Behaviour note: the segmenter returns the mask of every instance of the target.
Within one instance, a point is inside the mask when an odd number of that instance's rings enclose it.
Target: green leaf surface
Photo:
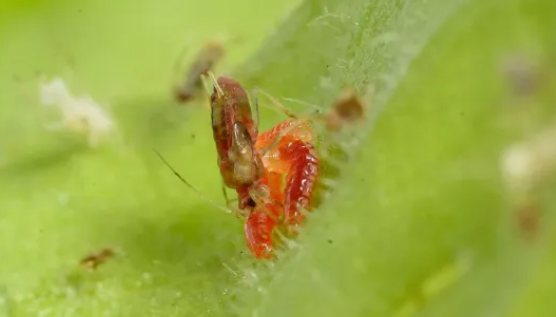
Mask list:
[[[168,2],[163,5],[150,0],[135,2],[9,2],[0,7],[0,61],[2,94],[0,98],[0,314],[11,316],[396,316],[551,316],[556,308],[550,296],[556,290],[555,182],[553,170],[542,171],[548,178],[530,193],[540,214],[532,233],[518,222],[521,204],[501,175],[504,149],[556,124],[554,120],[556,39],[554,34],[556,6],[549,1],[467,0],[374,1],[305,0],[264,40],[279,19],[297,4],[293,1]],[[174,105],[169,94],[174,61],[183,44],[195,49],[210,37],[223,32],[242,37],[242,42],[228,44],[229,55],[217,71],[232,72],[247,87],[260,86],[279,98],[293,98],[326,107],[349,85],[363,93],[370,84],[374,89],[369,120],[352,135],[333,135],[321,130],[322,183],[334,184],[330,190],[320,189],[321,203],[308,219],[307,226],[274,263],[256,262],[245,249],[241,223],[207,204],[181,184],[151,152],[152,146],[161,151],[176,169],[204,193],[223,204],[207,108],[203,104],[181,107]],[[119,137],[97,149],[88,149],[81,138],[68,132],[44,133],[43,125],[56,116],[36,103],[36,71],[66,77],[73,90],[101,100],[117,119]],[[85,272],[76,265],[82,256],[106,246],[114,247],[119,255],[95,272]],[[262,124],[265,129],[281,120],[281,116],[264,108]],[[508,67],[530,63],[535,80],[522,73],[508,73]],[[285,101],[295,112],[306,113],[308,107]],[[343,147],[343,155],[333,155],[329,147]],[[525,81],[531,88],[524,92],[516,85]]]

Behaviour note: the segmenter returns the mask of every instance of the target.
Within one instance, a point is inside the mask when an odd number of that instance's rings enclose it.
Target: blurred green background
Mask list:
[[[0,258],[0,316],[356,316],[552,316],[556,310],[552,296],[556,288],[556,258],[554,170],[542,170],[546,177],[527,197],[535,202],[533,240],[520,221],[521,204],[514,193],[508,193],[500,171],[503,150],[556,125],[555,110],[556,4],[543,0],[405,0],[205,1],[14,1],[0,2]],[[371,84],[375,89],[369,120],[352,135],[333,136],[322,131],[321,159],[326,168],[320,178],[333,187],[317,193],[324,198],[295,244],[274,263],[256,262],[245,248],[241,223],[207,204],[180,183],[150,150],[156,146],[177,170],[205,194],[223,203],[207,108],[202,101],[180,108],[170,96],[175,60],[183,47],[187,47],[186,65],[205,41],[221,36],[239,39],[227,45],[227,55],[216,72],[233,74],[248,88],[258,85],[280,98],[294,98],[327,107],[347,85],[361,92]],[[67,131],[47,131],[43,126],[58,119],[58,113],[37,103],[39,75],[62,76],[75,95],[89,94],[113,115],[119,132],[101,147],[89,149],[83,136]],[[94,273],[77,267],[80,258],[103,247],[113,247],[119,255]],[[264,129],[283,118],[270,111],[262,111]],[[515,84],[524,80],[533,87],[523,93]],[[342,155],[329,153],[328,147],[343,147]],[[301,114],[307,107],[287,104]],[[515,62],[521,72],[508,72]]]

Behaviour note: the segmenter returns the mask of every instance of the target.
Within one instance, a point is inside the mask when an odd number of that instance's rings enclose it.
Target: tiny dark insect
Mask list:
[[[360,96],[353,88],[348,88],[344,90],[342,94],[338,96],[329,109],[324,112],[320,106],[290,98],[283,98],[286,100],[298,103],[318,109],[317,113],[313,114],[307,116],[307,119],[317,121],[322,123],[328,131],[334,132],[338,132],[351,125],[363,122],[367,113],[373,93],[373,87],[369,86],[364,96]]]
[[[115,256],[115,252],[111,249],[109,248],[105,248],[96,253],[91,254],[81,259],[80,264],[81,266],[94,270],[99,266],[107,261],[111,259]]]
[[[202,76],[205,75],[212,70],[218,61],[222,59],[225,54],[224,46],[217,42],[207,42],[197,54],[186,73],[185,78],[180,85],[177,85],[174,89],[173,93],[176,100],[181,103],[186,103],[194,99],[197,95],[201,93],[203,87]],[[178,58],[178,61],[176,65],[176,69],[179,69],[179,60],[182,58]]]
[[[356,123],[362,120],[364,117],[366,109],[365,105],[353,89],[347,89],[335,102],[332,108],[324,118],[327,129],[333,131],[337,131],[349,124]]]

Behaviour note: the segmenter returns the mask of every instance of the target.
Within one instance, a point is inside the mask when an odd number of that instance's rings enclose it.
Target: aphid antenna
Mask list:
[[[223,196],[226,202],[226,206],[231,209],[230,207],[232,202],[238,200],[238,198],[234,198],[230,199],[227,192],[226,187],[222,179],[221,178],[222,182],[222,187],[221,185]]]
[[[323,107],[310,103],[298,99],[290,98],[282,98],[283,100],[300,104],[316,110],[316,113],[308,114],[304,115],[300,117],[293,115],[289,117],[312,121],[321,121],[325,119],[324,115],[325,111]],[[269,97],[272,101],[272,99],[279,104],[280,104],[278,101],[267,93],[263,91],[262,92]],[[290,113],[292,112],[288,110]],[[284,106],[281,107],[285,108]]]
[[[283,98],[283,100],[300,104],[314,109],[319,113],[323,113],[324,111],[323,107],[307,102],[298,99],[290,98]]]
[[[253,102],[253,107],[254,123],[256,127],[258,127],[260,122],[260,115],[258,99],[256,90],[255,89],[251,91],[251,98]]]
[[[315,113],[307,114],[303,116],[303,120],[304,119],[312,121],[322,121],[326,119],[325,112],[327,111],[321,106],[320,106],[307,102],[298,99],[290,98],[283,98],[283,100],[296,103],[316,110]]]
[[[264,106],[266,107],[273,110],[278,111],[284,114],[290,118],[297,118],[297,117],[294,112],[289,109],[285,106],[277,99],[274,97],[269,93],[259,87],[255,87],[252,92],[252,97],[256,105],[257,104],[258,106],[258,93],[261,93],[267,97],[271,102],[272,103],[272,107],[268,106]]]
[[[220,87],[214,74],[212,71],[208,71],[207,74],[212,80],[215,88],[216,89],[219,96],[224,96],[224,93],[222,88]]]
[[[188,187],[193,191],[206,202],[219,209],[227,213],[234,214],[234,212],[228,208],[222,206],[204,195],[191,184],[182,177],[169,163],[156,149],[152,149],[163,162],[174,174],[176,176]]]

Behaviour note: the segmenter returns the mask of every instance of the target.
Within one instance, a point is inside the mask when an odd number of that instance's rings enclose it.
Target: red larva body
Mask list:
[[[281,203],[276,214],[276,205],[265,204],[267,210],[258,207],[251,213],[245,227],[247,245],[256,258],[269,258],[268,251],[273,249],[272,231],[279,225],[284,223],[287,227],[290,235],[296,235],[295,227],[301,223],[303,219],[302,211],[310,209],[311,201],[316,179],[318,175],[318,161],[316,152],[313,145],[309,143],[313,138],[312,128],[309,122],[295,119],[290,119],[282,122],[267,131],[260,133],[255,147],[260,150],[271,145],[277,138],[281,137],[275,148],[264,154],[262,158],[265,170],[263,181],[269,188],[272,201]],[[282,174],[286,174],[286,184],[282,193]]]
[[[286,225],[292,226],[296,226],[300,224],[304,218],[301,212],[310,210],[312,197],[319,170],[319,164],[314,146],[312,144],[299,141],[292,141],[280,150],[283,157],[291,162],[290,169],[286,177],[286,186],[284,192],[284,221]]]
[[[249,215],[245,223],[245,234],[247,246],[252,254],[258,259],[270,259],[274,257],[274,251],[273,232],[278,223],[276,219],[278,218],[280,212],[277,206],[270,204],[264,204],[266,205],[254,207],[254,210]]]
[[[258,259],[270,259],[274,257],[273,246],[274,248],[273,236],[273,232],[277,225],[282,211],[282,207],[281,203],[283,198],[282,190],[282,175],[271,172],[265,169],[263,178],[260,181],[261,186],[265,186],[269,189],[270,199],[266,198],[263,203],[250,208],[251,210],[245,222],[244,229],[247,247],[254,256]]]
[[[296,139],[279,149],[282,159],[288,161],[289,171],[286,177],[286,184],[283,195],[272,197],[277,185],[281,187],[281,177],[278,183],[271,184],[270,188],[272,199],[279,198],[283,203],[280,207],[275,204],[267,203],[262,206],[257,206],[249,215],[245,224],[245,232],[247,245],[253,255],[259,259],[268,259],[274,256],[273,250],[274,246],[273,231],[281,222],[288,227],[288,235],[296,235],[296,228],[304,219],[302,212],[311,208],[311,201],[318,173],[319,165],[314,145]],[[267,174],[273,174],[266,169]],[[265,184],[268,184],[265,176]]]
[[[255,145],[258,151],[260,152],[266,149],[270,146],[274,146],[274,148],[270,149],[262,155],[262,162],[265,168],[266,169],[275,173],[286,174],[289,172],[291,161],[287,158],[282,157],[280,150],[290,142],[295,140],[299,140],[305,142],[311,142],[314,138],[312,126],[309,121],[296,119],[289,119],[279,123],[271,129],[259,134],[257,141]],[[277,138],[281,138],[277,144],[273,144]]]

